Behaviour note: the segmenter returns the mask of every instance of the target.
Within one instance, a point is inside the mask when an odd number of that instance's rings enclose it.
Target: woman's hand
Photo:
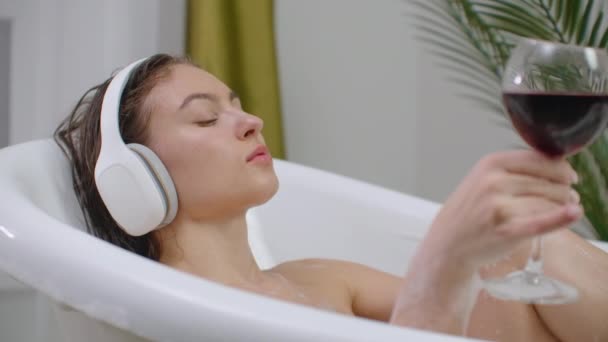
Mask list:
[[[496,261],[515,248],[521,241],[533,236],[568,226],[582,216],[578,194],[570,187],[576,180],[576,172],[563,160],[552,160],[532,151],[515,151],[492,154],[478,163],[444,204],[412,260],[392,313],[391,323],[395,324],[456,334],[463,333],[467,325],[467,318],[475,302],[478,290],[474,281],[474,274],[480,266]]]
[[[549,159],[534,151],[511,151],[492,154],[486,157],[479,162],[445,203],[433,223],[420,251],[434,254],[433,258],[442,257],[473,269],[501,258],[523,240],[530,237],[568,226],[580,218],[582,214],[577,193],[570,186],[577,181],[576,173],[565,160]]]

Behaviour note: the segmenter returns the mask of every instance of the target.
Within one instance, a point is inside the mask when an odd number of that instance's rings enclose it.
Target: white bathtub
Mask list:
[[[146,339],[165,341],[462,341],[466,339],[399,327],[363,319],[348,317],[276,300],[234,289],[191,276],[135,255],[93,237],[76,227],[84,227],[72,190],[67,161],[50,139],[13,146],[0,151],[0,272],[5,272],[0,277],[0,341],[140,341]],[[363,263],[399,275],[404,273],[409,259],[438,208],[436,204],[343,177],[282,161],[276,159],[275,166],[281,182],[279,193],[269,203],[250,212],[250,243],[260,265],[265,268],[286,260],[310,257],[340,258]]]

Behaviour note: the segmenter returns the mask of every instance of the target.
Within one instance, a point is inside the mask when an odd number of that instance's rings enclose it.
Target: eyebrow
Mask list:
[[[182,103],[179,108],[180,110],[187,106],[188,104],[194,100],[199,99],[207,100],[212,102],[216,102],[216,103],[220,102],[218,97],[216,95],[208,93],[192,93],[186,97]],[[235,100],[235,99],[239,99],[239,96],[234,91],[230,91],[229,96],[229,98],[231,102]]]

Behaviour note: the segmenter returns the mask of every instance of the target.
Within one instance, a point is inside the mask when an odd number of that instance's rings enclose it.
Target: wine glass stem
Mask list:
[[[531,252],[524,270],[531,274],[536,275],[542,275],[543,270],[542,255],[542,237],[533,237]]]

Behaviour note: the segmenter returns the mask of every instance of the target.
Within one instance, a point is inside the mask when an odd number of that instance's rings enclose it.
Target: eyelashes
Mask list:
[[[217,118],[208,120],[202,121],[200,121],[196,122],[197,125],[201,127],[206,127],[214,125],[218,120]]]
[[[206,120],[199,120],[195,122],[196,125],[200,127],[206,127],[214,125],[214,124],[218,121],[219,115],[216,111],[213,111],[209,112],[204,112],[203,111],[204,115],[198,117],[201,119],[206,118]],[[211,118],[208,117],[211,116]]]

